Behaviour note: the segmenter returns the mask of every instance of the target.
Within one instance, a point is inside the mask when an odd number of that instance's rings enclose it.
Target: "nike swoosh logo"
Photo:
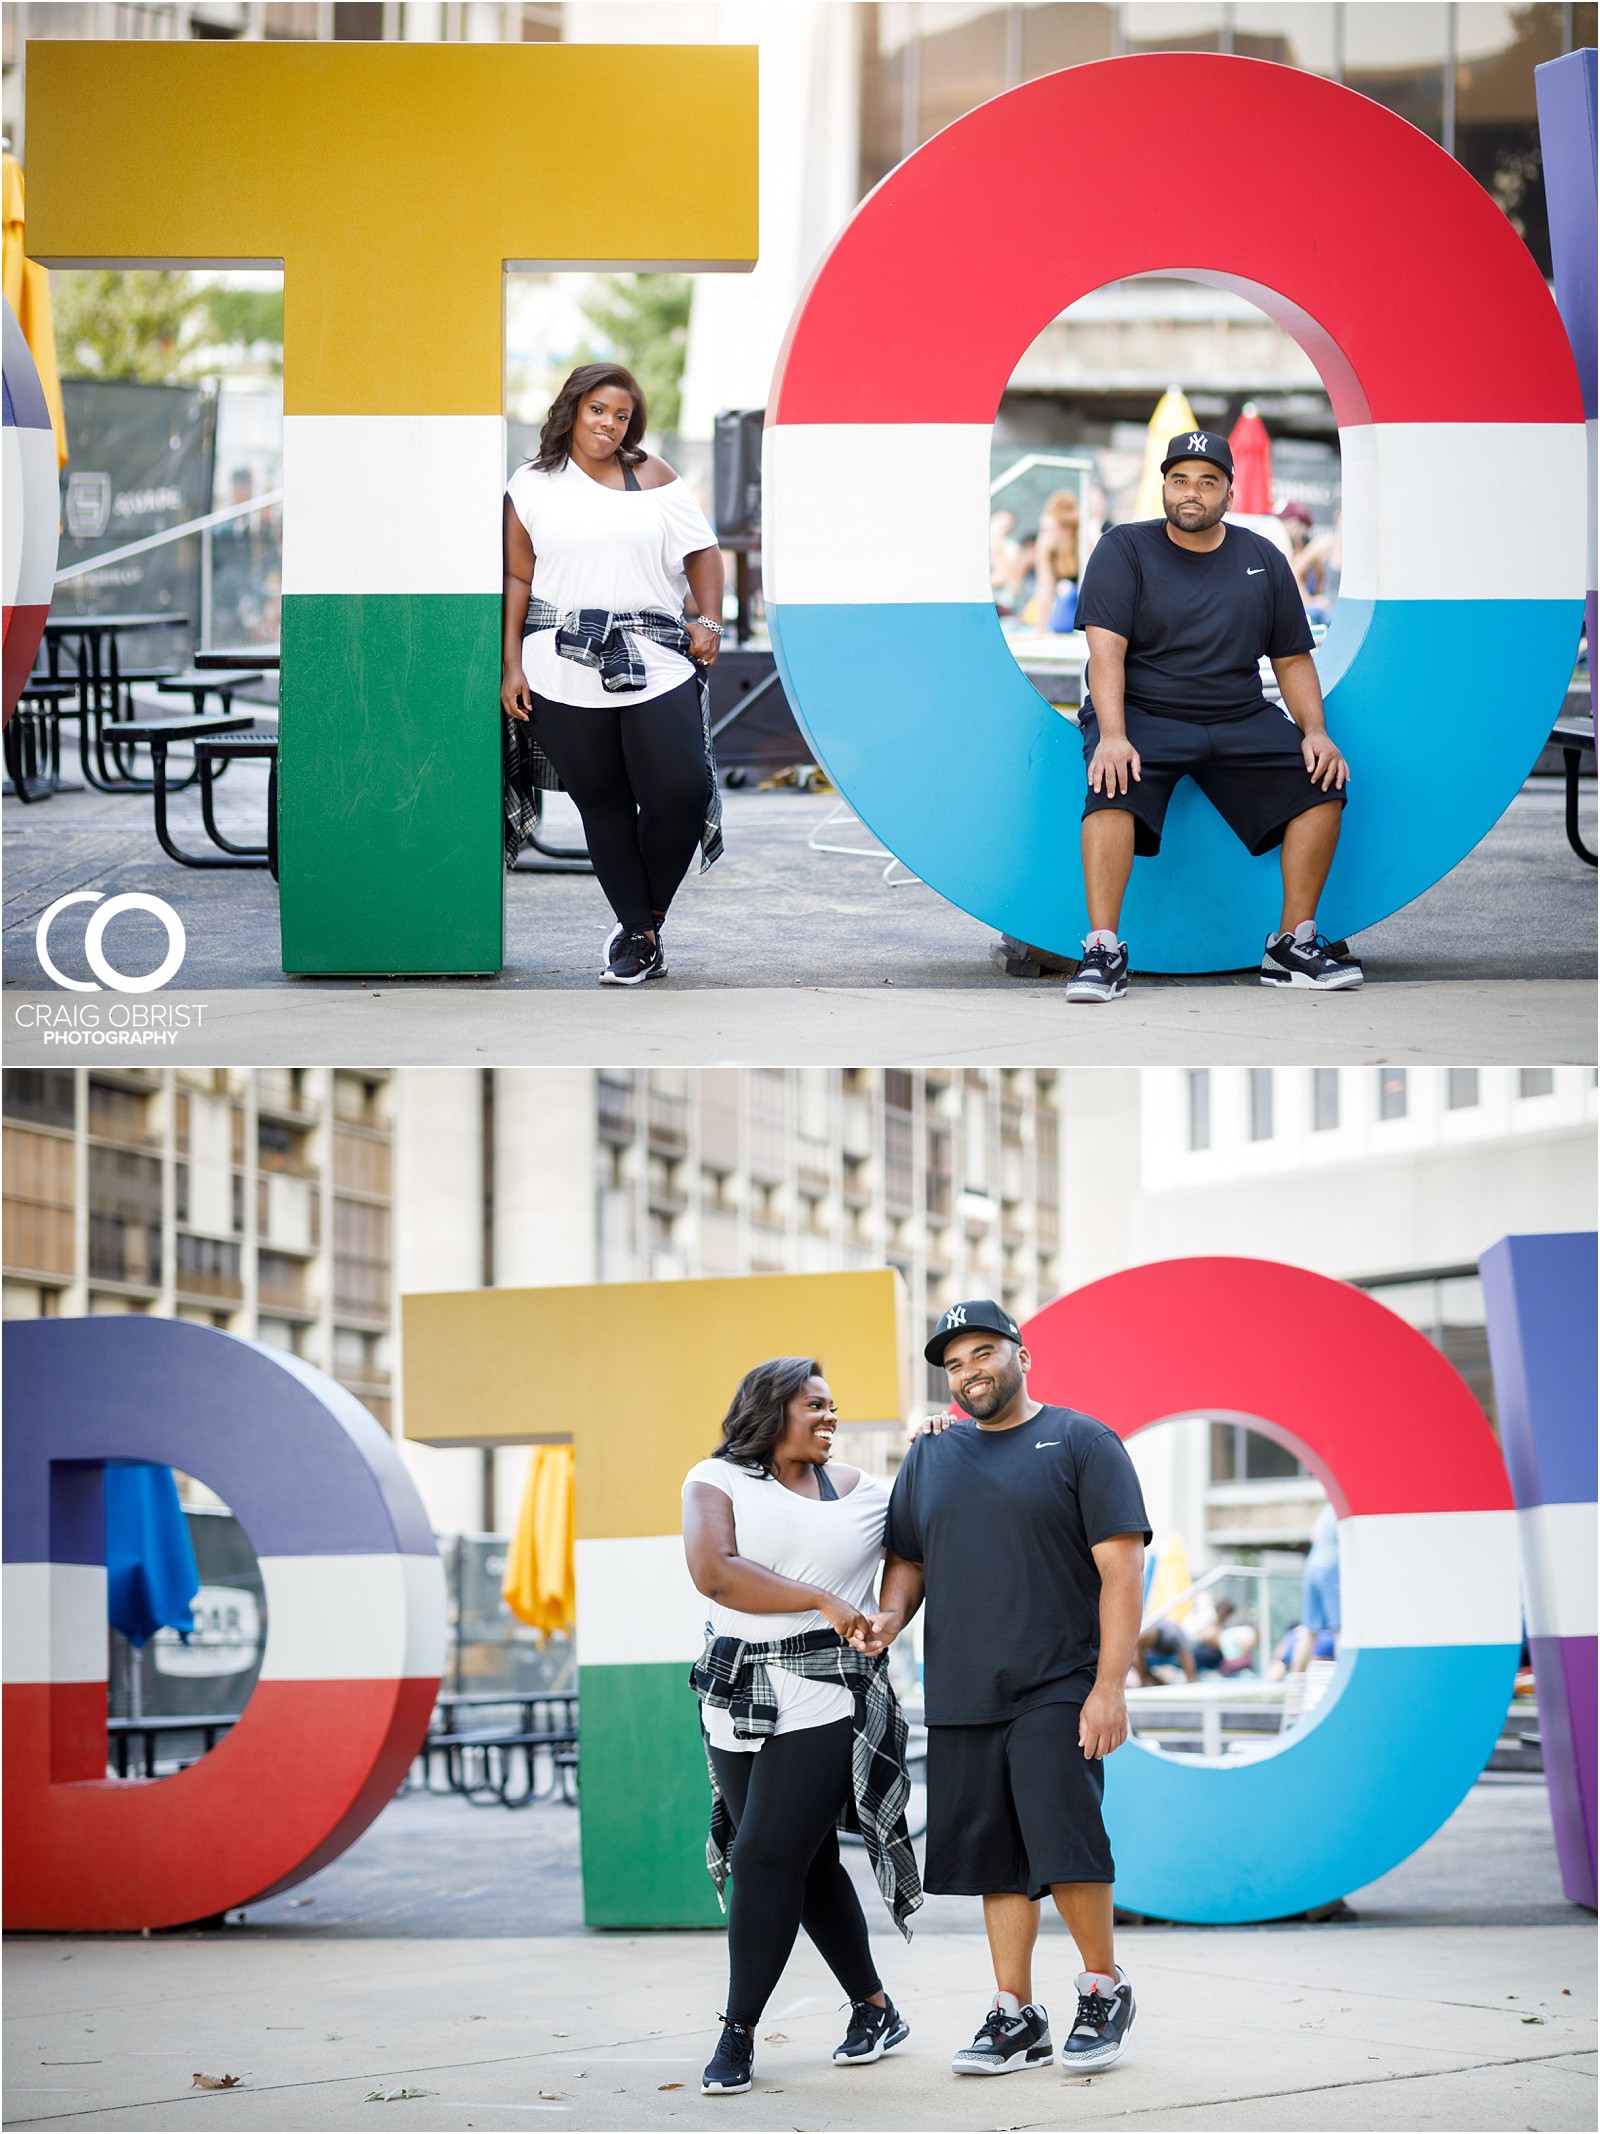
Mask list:
[[[1060,1445],[1061,1441],[1036,1441],[1035,1449],[1048,1449],[1051,1447]]]
[[[1258,575],[1263,573],[1265,567],[1258,567],[1254,568],[1247,568],[1247,575]]]

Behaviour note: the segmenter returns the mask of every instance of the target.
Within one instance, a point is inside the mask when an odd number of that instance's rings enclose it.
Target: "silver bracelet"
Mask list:
[[[719,621],[700,615],[684,618],[687,625],[707,628],[719,636],[723,633],[723,624]]]

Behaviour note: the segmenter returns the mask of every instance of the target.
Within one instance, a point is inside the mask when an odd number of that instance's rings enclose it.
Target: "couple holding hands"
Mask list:
[[[749,1372],[734,1395],[715,1454],[692,1468],[682,1488],[689,1573],[710,1604],[707,1647],[689,1678],[699,1698],[713,1795],[708,1868],[728,1899],[730,1983],[721,2039],[701,2081],[704,2094],[739,2094],[752,2086],[755,2030],[802,1925],[851,2001],[851,2020],[834,2062],[870,2064],[910,2035],[873,1962],[864,1913],[838,1850],[837,1829],[859,1831],[890,1914],[904,1936],[923,1889],[905,1826],[907,1726],[888,1679],[887,1649],[924,1604],[928,1823],[925,1882],[930,1892],[981,1896],[997,1990],[973,2041],[953,2056],[956,2074],[991,2075],[1052,2065],[1056,2048],[1031,1983],[1039,1900],[1049,1891],[1080,1952],[1076,2016],[1059,2048],[1065,2068],[1093,2074],[1121,2058],[1134,2015],[1134,1994],[1113,1952],[1113,1864],[1102,1819],[1103,1759],[1128,1737],[1124,1684],[1140,1628],[1147,1521],[1137,1475],[1118,1436],[1098,1420],[1029,1396],[1029,1356],[1014,1320],[993,1300],[971,1300],[943,1314],[924,1354],[945,1369],[959,1418],[936,1418],[912,1442],[891,1492],[859,1470],[829,1464],[838,1416],[818,1362],[776,1358]]]

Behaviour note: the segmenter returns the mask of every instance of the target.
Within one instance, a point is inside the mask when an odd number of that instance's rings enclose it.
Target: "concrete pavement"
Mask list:
[[[843,2031],[837,1988],[807,1944],[796,1952],[761,2029],[755,2089],[742,2099],[702,2100],[697,2088],[724,1982],[721,1936],[675,1934],[559,1940],[251,1940],[218,1952],[214,1935],[80,1942],[26,1940],[7,1951],[7,2127],[296,2130],[516,2128],[800,2130],[1180,2127],[1247,2129],[1590,2129],[1595,2121],[1592,1927],[1561,1928],[1145,1930],[1122,1936],[1121,1957],[1139,1992],[1140,2012],[1126,2060],[1100,2078],[1071,2082],[1056,2068],[987,2081],[952,2076],[948,2055],[974,2031],[986,1998],[981,1948],[963,1935],[875,1942],[881,1970],[914,2027],[909,2043],[870,2069],[835,2069],[827,2056]],[[1070,2011],[1070,1956],[1058,1940],[1041,1963],[1037,1990],[1060,2026]],[[239,2076],[236,2092],[196,2090],[194,2073]],[[370,2091],[420,2089],[415,2099],[368,2103]]]
[[[1066,1007],[1060,981],[1007,980],[989,961],[995,933],[915,880],[884,881],[884,856],[860,825],[825,828],[836,799],[792,792],[727,794],[727,858],[683,888],[668,929],[670,977],[637,993],[599,987],[595,978],[610,917],[590,876],[515,875],[506,884],[506,970],[488,980],[286,979],[278,965],[276,889],[264,872],[200,874],[170,864],[153,844],[146,799],[78,792],[29,808],[5,801],[5,1040],[17,1065],[109,1057],[217,1064],[340,1062],[519,1064],[891,1063],[938,1058],[962,1063],[1081,1064],[1304,1062],[1591,1062],[1595,1056],[1595,876],[1566,847],[1559,784],[1533,780],[1488,837],[1445,881],[1356,942],[1370,975],[1362,991],[1319,999],[1264,991],[1251,974],[1185,980],[1138,978],[1127,1000],[1101,1012]],[[178,983],[147,1000],[185,1013],[167,1023],[174,1041],[112,1048],[89,1037],[47,1043],[37,1012],[106,1006],[50,987],[37,961],[33,930],[53,899],[76,889],[157,894],[181,914],[189,945]],[[222,824],[258,833],[266,802],[259,766],[238,765],[218,793]],[[107,936],[125,969],[152,968],[167,946],[155,920],[128,913]],[[83,978],[80,912],[59,921],[51,945],[65,974]],[[192,795],[175,804],[182,834],[197,842]],[[1592,782],[1582,808],[1587,837],[1595,839]],[[813,850],[812,840],[862,848],[854,854]],[[565,840],[577,833],[570,813],[550,833]]]
[[[700,2100],[697,2088],[726,1982],[721,1934],[598,1935],[582,1928],[575,1812],[563,1806],[478,1811],[456,1797],[401,1796],[349,1851],[298,1889],[232,1916],[225,1930],[138,1937],[11,1937],[5,1952],[6,2126],[19,2128],[442,2129],[564,2125],[600,2129],[987,2129],[991,2128],[1568,2129],[1594,2125],[1594,1922],[1562,1899],[1542,1781],[1514,1776],[1483,1779],[1438,1834],[1382,1880],[1350,1895],[1353,1920],[1247,1929],[1142,1928],[1118,1933],[1141,2010],[1126,2061],[1080,2089],[1056,2070],[982,2082],[949,2074],[948,2056],[977,2027],[988,1987],[977,1901],[930,1898],[908,1948],[887,1927],[860,1849],[846,1849],[873,1926],[881,1973],[914,2027],[910,2041],[878,2068],[835,2070],[827,2057],[842,2031],[838,1991],[807,1943],[798,1947],[761,2028],[756,2089],[744,2099]],[[1036,1989],[1060,2024],[1070,2011],[1071,1943],[1047,1914],[1036,1966]],[[194,2088],[195,2072],[242,2078],[227,2094]],[[369,2091],[423,2089],[423,2098],[368,2103]]]

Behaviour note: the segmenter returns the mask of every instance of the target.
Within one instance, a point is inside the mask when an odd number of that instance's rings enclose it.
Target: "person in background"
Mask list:
[[[1009,507],[999,507],[990,514],[989,532],[990,584],[998,605],[1008,606],[1015,579],[1020,544],[1016,536],[1017,516]]]
[[[1326,1503],[1318,1514],[1304,1571],[1302,1619],[1290,1664],[1290,1672],[1302,1672],[1313,1660],[1337,1657],[1342,1611],[1338,1522],[1334,1506]]]
[[[1295,554],[1293,566],[1309,619],[1325,623],[1331,621],[1339,590],[1342,567],[1342,512],[1337,515],[1331,532],[1307,541]]]
[[[1036,584],[1035,603],[1041,630],[1062,635],[1073,630],[1080,573],[1080,507],[1075,493],[1062,489],[1049,496],[1042,510],[1035,559]]]
[[[1136,1649],[1135,1664],[1141,1685],[1148,1687],[1172,1683],[1180,1678],[1192,1683],[1197,1677],[1197,1656],[1180,1626],[1164,1618],[1160,1618],[1141,1629]]]
[[[1291,560],[1303,549],[1311,537],[1314,523],[1310,508],[1301,502],[1292,500],[1284,505],[1278,515],[1289,537]]]

